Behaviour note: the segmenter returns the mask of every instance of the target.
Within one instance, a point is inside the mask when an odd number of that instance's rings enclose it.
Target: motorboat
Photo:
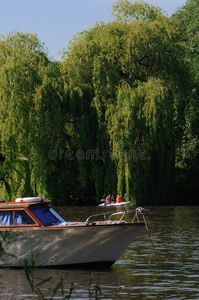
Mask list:
[[[61,267],[84,266],[109,267],[116,262],[129,245],[146,226],[144,215],[145,210],[141,207],[134,210],[127,210],[116,212],[109,212],[91,215],[84,222],[68,221],[63,218],[52,206],[52,202],[41,197],[27,197],[25,198],[18,198],[11,202],[0,201],[0,267],[17,267],[21,266],[20,262],[28,261],[31,256],[32,252],[39,253],[35,265],[46,267]]]
[[[125,202],[118,202],[106,203],[102,203],[97,206],[99,206],[103,207],[104,206],[108,207],[111,206],[124,206],[128,205],[128,207],[131,203],[132,202],[128,202],[124,201]]]
[[[126,201],[127,194],[125,193],[123,198],[123,200],[121,195],[117,195],[116,200],[117,201],[114,201],[111,194],[109,196],[108,195],[106,199],[102,199],[100,200],[101,204],[97,205],[102,207],[104,206],[108,207],[110,206],[114,206],[118,207],[123,206],[128,206],[132,203],[130,201]]]

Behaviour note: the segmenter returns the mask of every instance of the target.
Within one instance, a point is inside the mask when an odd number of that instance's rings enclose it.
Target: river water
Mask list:
[[[127,250],[120,258],[110,269],[106,270],[58,269],[39,269],[34,272],[35,285],[42,282],[42,280],[52,277],[52,279],[43,284],[39,287],[41,292],[47,299],[52,296],[53,290],[63,277],[63,290],[59,289],[56,295],[53,299],[64,299],[62,295],[69,295],[72,282],[74,284],[71,299],[109,299],[113,300],[126,299],[136,299],[140,300],[149,299],[190,299],[199,299],[199,206],[187,206],[177,207],[171,206],[169,207],[150,207],[150,211],[145,214],[146,220],[148,225],[149,231],[144,230],[128,248]],[[33,299],[30,287],[26,278],[24,270],[0,269],[0,299]],[[76,220],[83,221],[91,214],[105,211],[114,211],[118,208],[106,207],[60,207],[56,209],[68,220],[72,221]],[[35,293],[35,299],[38,299],[38,293]],[[98,292],[95,296],[95,290]]]

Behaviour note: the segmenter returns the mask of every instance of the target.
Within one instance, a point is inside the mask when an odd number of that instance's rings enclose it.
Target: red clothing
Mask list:
[[[121,202],[121,196],[119,195],[117,195],[116,202]]]

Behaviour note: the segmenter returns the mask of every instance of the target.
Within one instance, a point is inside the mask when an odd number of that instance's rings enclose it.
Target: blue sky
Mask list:
[[[98,21],[108,22],[112,21],[110,9],[115,2],[115,0],[0,0],[0,34],[6,35],[10,32],[19,31],[26,32],[37,33],[39,39],[43,42],[48,49],[49,56],[57,60],[61,60],[61,55],[58,55],[58,51],[62,50],[63,48],[67,48],[68,43],[76,33],[91,27]],[[149,0],[148,3],[160,7],[170,15],[176,11],[180,7],[186,3],[186,0]]]

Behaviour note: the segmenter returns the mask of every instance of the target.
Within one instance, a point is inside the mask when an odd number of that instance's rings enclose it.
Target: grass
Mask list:
[[[39,253],[31,252],[30,258],[27,260],[26,258],[23,262],[19,262],[22,268],[24,269],[26,276],[28,282],[31,290],[32,295],[32,299],[48,300],[52,300],[56,297],[61,294],[61,298],[59,299],[71,299],[72,295],[74,297],[75,287],[74,283],[71,283],[69,288],[68,290],[64,288],[64,284],[67,277],[67,276],[61,278],[60,280],[53,290],[51,296],[46,297],[42,291],[41,292],[41,287],[44,283],[48,282],[54,278],[51,277],[47,278],[36,284],[35,276],[35,272],[39,267],[43,267],[43,265],[36,265],[36,262],[39,255]],[[99,283],[97,283],[93,285],[92,282],[93,276],[93,272],[90,277],[90,279],[88,283],[88,291],[84,290],[86,295],[87,291],[89,299],[93,299],[97,300],[102,299],[102,295],[101,290]]]

